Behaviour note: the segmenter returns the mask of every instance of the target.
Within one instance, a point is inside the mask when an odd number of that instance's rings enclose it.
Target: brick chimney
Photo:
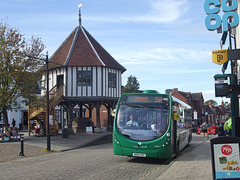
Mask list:
[[[212,102],[210,101],[209,100],[208,104],[211,109],[212,107]]]
[[[177,93],[178,92],[178,88],[174,88],[173,91],[173,93]]]

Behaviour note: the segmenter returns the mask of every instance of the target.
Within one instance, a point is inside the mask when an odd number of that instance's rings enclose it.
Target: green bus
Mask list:
[[[113,134],[113,153],[116,155],[153,158],[170,159],[186,146],[189,144],[192,138],[192,113],[191,106],[168,94],[160,94],[154,90],[147,90],[142,93],[127,93],[122,95],[119,99],[114,117]]]

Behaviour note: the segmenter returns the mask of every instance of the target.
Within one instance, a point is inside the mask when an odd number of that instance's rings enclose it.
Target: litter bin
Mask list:
[[[66,128],[65,127],[62,131],[62,138],[68,138],[69,136],[69,130]]]

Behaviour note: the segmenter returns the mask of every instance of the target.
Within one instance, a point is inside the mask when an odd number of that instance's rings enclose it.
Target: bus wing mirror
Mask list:
[[[112,114],[113,117],[115,117],[115,115],[116,109],[113,109]]]
[[[179,120],[179,116],[180,117],[178,113],[176,112],[174,112],[174,120],[177,120],[175,121]]]

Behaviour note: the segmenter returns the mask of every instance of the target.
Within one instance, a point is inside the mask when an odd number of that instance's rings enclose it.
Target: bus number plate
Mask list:
[[[133,156],[138,157],[146,157],[146,154],[142,153],[133,153]]]

